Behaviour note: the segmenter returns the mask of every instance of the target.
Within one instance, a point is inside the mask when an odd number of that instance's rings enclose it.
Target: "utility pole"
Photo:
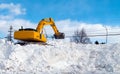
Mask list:
[[[9,32],[9,33],[7,37],[7,40],[12,42],[13,41],[12,38],[13,27],[11,25],[8,32]]]
[[[106,26],[104,26],[106,31],[106,45],[108,41],[108,30]]]

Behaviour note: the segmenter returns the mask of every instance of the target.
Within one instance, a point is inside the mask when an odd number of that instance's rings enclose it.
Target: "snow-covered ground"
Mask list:
[[[16,45],[6,42],[2,39],[1,41],[0,39],[0,74],[120,74],[120,44],[105,44],[101,45],[89,44],[78,44],[67,42],[61,40],[51,41],[47,43],[51,45],[44,45],[32,44],[24,46]]]

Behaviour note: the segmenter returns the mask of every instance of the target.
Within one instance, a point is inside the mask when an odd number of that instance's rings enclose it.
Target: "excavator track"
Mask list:
[[[16,43],[15,44],[15,45],[18,44],[22,46],[32,44],[45,45],[51,45],[52,47],[52,45],[47,43],[41,42],[30,42],[24,41],[20,41]]]

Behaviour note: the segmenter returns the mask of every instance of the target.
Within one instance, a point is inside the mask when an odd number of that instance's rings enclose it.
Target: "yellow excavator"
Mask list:
[[[58,31],[58,30],[55,24],[53,19],[51,18],[44,18],[46,19],[42,19],[38,24],[37,28],[36,29],[28,28],[23,29],[23,28],[22,26],[20,30],[19,28],[19,30],[14,32],[14,39],[20,40],[26,42],[41,42],[45,43],[47,40],[44,34],[43,33],[43,27],[46,25],[50,25],[54,31],[55,35],[54,33],[54,38],[57,39],[64,39],[65,38],[65,34]]]

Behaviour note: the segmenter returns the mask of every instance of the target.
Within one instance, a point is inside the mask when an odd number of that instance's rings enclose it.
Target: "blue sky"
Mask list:
[[[0,0],[0,3],[10,3],[19,4],[24,8],[26,9],[26,13],[27,14],[18,16],[15,18],[20,18],[24,19],[29,20],[36,23],[37,22],[41,19],[47,17],[51,17],[55,19],[56,20],[61,20],[68,19],[75,20],[88,23],[100,23],[110,25],[119,25],[120,23],[120,0]]]

